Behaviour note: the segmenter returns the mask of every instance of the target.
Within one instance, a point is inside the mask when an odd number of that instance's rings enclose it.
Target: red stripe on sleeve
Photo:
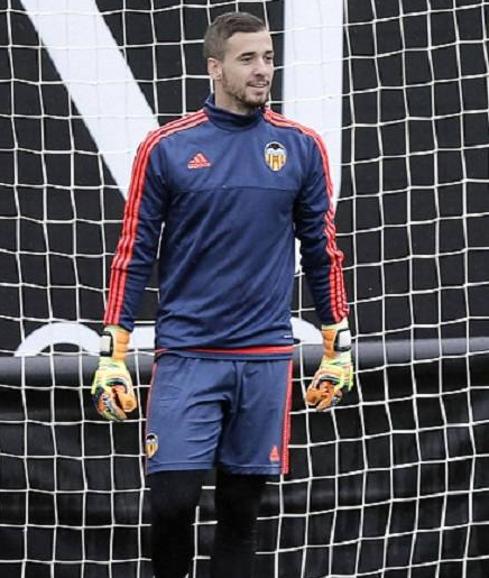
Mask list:
[[[108,303],[104,319],[104,325],[119,324],[125,292],[127,276],[127,269],[132,257],[139,219],[139,211],[144,191],[145,177],[148,163],[151,152],[161,139],[185,129],[191,128],[205,121],[207,117],[204,111],[201,110],[188,116],[168,124],[151,132],[139,147],[133,164],[128,197],[124,212],[122,231],[112,263]]]
[[[343,254],[338,248],[336,242],[336,228],[334,222],[335,209],[332,202],[333,194],[333,189],[328,154],[324,143],[320,136],[313,130],[272,111],[271,109],[266,109],[264,116],[270,123],[280,127],[290,128],[294,128],[311,137],[314,141],[319,150],[321,156],[325,178],[326,190],[329,201],[329,207],[326,213],[324,230],[328,240],[326,249],[331,261],[329,277],[331,308],[335,322],[341,321],[348,314],[348,306],[342,270]]]

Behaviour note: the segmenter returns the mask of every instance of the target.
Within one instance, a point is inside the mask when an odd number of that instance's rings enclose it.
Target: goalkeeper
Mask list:
[[[302,263],[323,329],[324,359],[308,390],[306,403],[325,411],[352,386],[351,348],[342,267],[343,256],[336,245],[331,181],[326,150],[321,138],[312,130],[291,121],[267,107],[273,74],[273,47],[270,34],[262,20],[243,12],[222,14],[207,29],[203,50],[214,89],[202,109],[151,132],[140,146],[135,158],[120,240],[112,263],[109,297],[104,320],[100,364],[91,387],[96,408],[104,418],[120,421],[136,408],[136,400],[124,359],[140,301],[156,260],[158,269],[159,301],[155,327],[155,364],[147,413],[146,456],[152,518],[152,558],[156,578],[183,578],[189,571],[193,553],[193,520],[206,472],[216,467],[216,531],[211,563],[211,578],[251,578],[256,545],[257,516],[267,477],[287,472],[290,422],[292,336],[291,314],[294,268],[294,236],[301,240]]]

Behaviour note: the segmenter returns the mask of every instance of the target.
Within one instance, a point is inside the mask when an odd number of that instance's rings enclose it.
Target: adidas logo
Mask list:
[[[276,445],[274,445],[269,455],[269,460],[272,462],[276,462],[280,461],[280,455],[278,449]]]
[[[188,162],[187,167],[190,169],[197,169],[209,167],[211,166],[211,164],[208,160],[203,153],[198,153]]]

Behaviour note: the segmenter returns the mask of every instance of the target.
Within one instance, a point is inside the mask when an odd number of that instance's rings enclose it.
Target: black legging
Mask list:
[[[187,471],[168,471],[155,473],[148,476],[151,493],[152,537],[152,557],[155,578],[184,578],[190,570],[190,565],[193,555],[193,522],[202,487],[206,474],[205,470],[191,470]],[[256,522],[267,476],[231,474],[218,470],[215,496],[216,514],[218,522],[211,561],[211,578],[251,578],[253,570],[253,562],[256,549]]]

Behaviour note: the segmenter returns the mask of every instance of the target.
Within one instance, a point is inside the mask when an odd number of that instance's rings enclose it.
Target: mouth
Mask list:
[[[260,89],[268,88],[269,87],[269,83],[267,82],[259,82],[254,83],[250,83],[247,85],[253,88]]]

